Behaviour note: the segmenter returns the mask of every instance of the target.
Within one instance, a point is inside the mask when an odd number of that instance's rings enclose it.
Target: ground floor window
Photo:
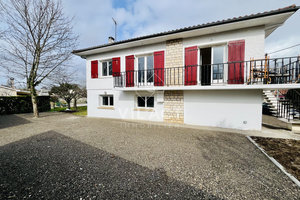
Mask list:
[[[143,96],[145,97],[138,96],[137,99],[137,107],[144,107],[153,108],[154,106],[154,97],[149,97]]]
[[[100,98],[100,102],[101,106],[114,106],[114,100],[113,95],[101,95]]]

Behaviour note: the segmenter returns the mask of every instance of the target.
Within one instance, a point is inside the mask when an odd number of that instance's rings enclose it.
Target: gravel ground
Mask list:
[[[300,189],[291,181],[242,135],[235,133],[228,133],[217,130],[205,130],[138,122],[129,122],[118,120],[80,117],[67,114],[55,113],[43,113],[40,119],[33,119],[30,114],[0,116],[0,199],[94,199],[238,199],[300,199]]]

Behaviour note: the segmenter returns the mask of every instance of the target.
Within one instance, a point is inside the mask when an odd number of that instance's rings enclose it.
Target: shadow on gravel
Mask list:
[[[0,115],[0,129],[16,126],[25,124],[30,123],[32,123],[29,120],[25,119],[14,114],[9,114],[11,115]]]
[[[151,170],[126,160],[114,155],[65,136],[56,132],[51,131],[0,147],[0,156],[1,160],[0,165],[0,190],[1,192],[0,199],[90,199],[197,199],[221,199],[212,195],[169,177],[162,169]]]

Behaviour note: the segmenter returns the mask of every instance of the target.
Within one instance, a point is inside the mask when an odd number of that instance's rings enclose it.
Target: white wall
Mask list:
[[[226,128],[240,129],[245,130],[261,130],[262,116],[262,90],[230,90],[226,91],[219,90],[215,91],[184,91],[184,122],[188,124],[219,127]]]
[[[206,47],[211,46],[226,44],[230,41],[241,40],[245,40],[245,60],[249,60],[254,57],[256,59],[262,59],[264,58],[264,54],[265,34],[264,27],[257,27],[255,28],[250,28],[233,31],[223,32],[225,33],[212,34],[204,36],[189,38],[183,40],[183,46],[184,48],[192,46]],[[183,52],[184,54],[184,49]]]
[[[0,96],[17,96],[17,92],[16,89],[14,89],[3,87],[0,86]]]
[[[158,92],[153,93],[151,92],[125,92],[113,90],[88,90],[88,116],[95,117],[113,118],[126,119],[134,119],[154,121],[163,121],[163,103],[157,101],[159,97],[164,94]],[[154,107],[151,112],[147,111],[137,111],[136,108],[137,108],[136,103],[137,96],[154,96]],[[99,96],[105,94],[110,95],[114,95],[114,110],[106,109],[102,109],[98,107],[100,107]]]

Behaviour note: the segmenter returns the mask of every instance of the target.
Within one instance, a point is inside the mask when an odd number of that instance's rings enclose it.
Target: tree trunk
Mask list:
[[[34,117],[38,118],[39,117],[39,113],[37,103],[37,96],[36,91],[34,87],[35,86],[31,86],[31,98],[32,102],[33,112]]]
[[[67,101],[68,109],[71,109],[71,101]]]
[[[77,98],[74,98],[74,107],[76,111],[77,109]]]

